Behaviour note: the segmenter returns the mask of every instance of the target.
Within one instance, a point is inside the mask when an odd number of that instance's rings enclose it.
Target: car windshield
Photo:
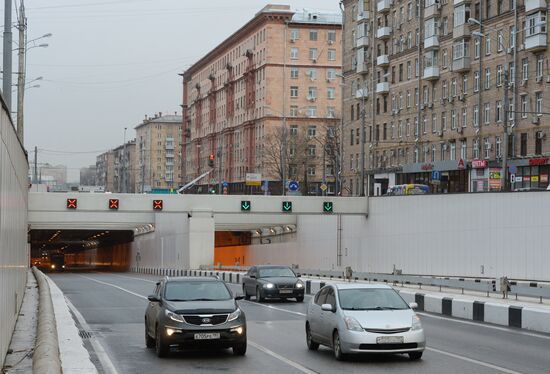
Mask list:
[[[222,282],[206,281],[176,281],[172,282],[167,282],[165,289],[165,299],[168,301],[213,301],[228,300],[232,298],[232,297],[226,286]]]
[[[259,269],[259,277],[261,278],[276,277],[295,277],[294,273],[290,268],[286,267],[275,267],[271,268],[263,268]]]
[[[340,307],[344,310],[399,310],[408,309],[409,307],[403,299],[392,289],[370,288],[364,288],[362,289],[344,289],[338,291]]]

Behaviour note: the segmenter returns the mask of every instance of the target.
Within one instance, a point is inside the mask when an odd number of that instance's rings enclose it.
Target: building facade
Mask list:
[[[136,186],[135,179],[138,169],[136,162],[137,158],[136,145],[136,141],[135,139],[119,146],[113,150],[114,156],[113,174],[114,176],[113,184],[116,192],[125,193],[135,193],[135,188]]]
[[[260,187],[248,188],[245,182],[247,173],[261,174],[263,182],[272,194],[282,193],[282,180],[298,180],[303,194],[317,194],[324,177],[329,193],[334,189],[335,128],[340,124],[341,102],[339,83],[341,70],[341,15],[305,11],[296,13],[283,5],[267,5],[251,20],[183,73],[183,168],[184,182],[189,182],[206,172],[210,174],[197,182],[196,192],[205,192],[207,183],[215,185],[223,181],[227,193],[260,193]]]
[[[114,169],[115,159],[114,152],[111,150],[103,153],[96,157],[96,185],[103,187],[105,192],[115,192],[114,177]]]
[[[409,183],[427,184],[435,193],[493,191],[503,189],[544,188],[548,185],[550,145],[546,140],[547,127],[544,101],[550,82],[547,46],[547,2],[531,0],[490,1],[484,0],[382,0],[378,1],[344,0],[344,73],[346,85],[344,96],[344,192],[349,195],[359,195],[361,154],[360,133],[363,111],[365,115],[365,190],[372,195],[383,194],[389,185]]]
[[[138,193],[159,191],[164,192],[180,187],[182,176],[181,165],[182,135],[182,117],[176,114],[166,115],[159,113],[151,117],[146,116],[142,123],[135,127],[136,135],[134,157],[134,167],[128,167],[135,172],[134,192]]]

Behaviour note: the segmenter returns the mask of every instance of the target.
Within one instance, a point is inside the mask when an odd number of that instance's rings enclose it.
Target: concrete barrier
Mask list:
[[[456,299],[452,299],[452,308],[451,315],[454,317],[471,320],[473,319],[473,305],[472,301]]]
[[[484,322],[486,322],[501,325],[508,326],[509,322],[509,306],[504,304],[486,303],[484,305]]]
[[[55,315],[49,286],[44,274],[35,267],[32,268],[39,287],[39,309],[37,329],[37,335],[35,348],[33,356],[33,372],[37,373],[58,374],[62,374]]]

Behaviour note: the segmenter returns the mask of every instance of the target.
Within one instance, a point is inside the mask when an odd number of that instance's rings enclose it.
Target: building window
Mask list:
[[[456,144],[454,141],[450,143],[450,160],[455,160],[456,158]]]
[[[291,79],[298,79],[299,75],[299,69],[296,67],[292,67],[291,70]]]
[[[438,129],[437,126],[437,116],[434,112],[434,114],[432,114],[432,133],[436,133]]]
[[[307,152],[308,156],[313,157],[316,155],[316,145],[314,144],[309,144],[307,148]]]
[[[309,59],[315,61],[317,60],[317,48],[310,48],[309,51]]]
[[[291,29],[290,31],[291,35],[291,39],[292,41],[296,41],[300,39],[300,30],[298,29]]]
[[[485,103],[484,106],[484,121],[485,125],[489,125],[490,123],[490,103]]]
[[[545,134],[541,131],[537,131],[535,134],[535,154],[540,155],[542,154],[542,139],[544,135],[542,134]]]
[[[443,68],[447,68],[448,64],[448,53],[447,49],[444,49],[442,55],[442,66]]]
[[[441,115],[441,129],[442,131],[446,131],[447,129],[447,121],[446,112],[442,112]]]
[[[330,86],[327,90],[327,98],[330,99],[335,99],[336,93],[336,92],[335,88],[331,87]]]
[[[334,30],[329,30],[327,33],[327,41],[332,42],[332,43],[336,42],[336,31]]]
[[[490,89],[491,85],[491,72],[489,67],[488,66],[485,70],[485,88],[486,90]]]
[[[309,125],[307,131],[307,136],[310,138],[312,138],[316,136],[316,126],[314,125]]]
[[[299,57],[299,52],[298,48],[294,47],[292,47],[290,53],[290,58],[294,60],[297,60]]]
[[[521,117],[523,118],[527,118],[528,101],[528,97],[527,95],[523,95],[520,97],[521,103]]]
[[[492,145],[491,146],[490,140],[488,137],[484,139],[484,155],[485,159],[489,159],[490,157],[490,153]]]
[[[436,161],[436,145],[432,145],[431,154],[431,161],[434,162]]]
[[[354,129],[351,129],[350,132],[350,145],[353,146],[354,144]],[[354,156],[352,155],[351,155],[352,157]]]
[[[474,92],[478,92],[480,87],[480,76],[479,71],[475,71],[474,74]]]
[[[453,78],[451,82],[451,95],[453,98],[456,97],[457,93],[457,85],[456,78]]]
[[[504,36],[502,30],[499,30],[497,33],[497,52],[501,52],[503,51],[504,43]]]
[[[496,145],[496,157],[499,158],[502,156],[501,145],[501,139],[500,137],[496,137],[495,141]]]
[[[327,52],[328,60],[331,61],[335,61],[336,59],[336,50],[334,49],[328,49],[328,54]]]
[[[298,115],[298,106],[293,105],[291,106],[290,107],[290,117],[297,117]]]
[[[309,68],[311,69],[308,69],[308,77],[309,77],[311,81],[313,81],[317,79],[317,69],[313,68]]]
[[[309,176],[315,176],[316,172],[316,168],[315,165],[308,165],[307,170],[308,177]]]
[[[298,87],[296,86],[291,86],[290,89],[290,97],[293,98],[297,98],[298,96]]]
[[[308,100],[314,101],[317,97],[317,88],[315,87],[309,87],[308,90]]]
[[[535,95],[535,111],[538,116],[542,115],[542,107],[543,105],[542,92],[536,92]]]
[[[479,107],[478,105],[474,105],[473,110],[473,125],[474,127],[478,127],[479,125]]]
[[[522,79],[523,81],[527,81],[528,79],[528,70],[529,65],[528,58],[524,58],[523,60],[522,58]]]
[[[463,108],[462,109],[462,127],[466,127],[467,125],[468,109],[469,108],[465,107]]]
[[[331,106],[330,106],[328,107],[327,108],[327,117],[330,118],[336,118],[336,108]]]
[[[457,128],[456,117],[456,113],[455,109],[452,109],[451,112],[451,129],[454,130]]]
[[[298,134],[298,125],[290,125],[290,130],[289,132],[291,136],[297,136]]]
[[[490,55],[491,53],[491,36],[488,32],[486,35],[485,33],[485,53],[486,55]],[[485,16],[488,17],[488,14]],[[486,3],[490,3],[489,1]]]
[[[479,139],[475,138],[473,142],[473,159],[479,159]]]
[[[502,122],[503,118],[503,111],[502,100],[501,102],[500,100],[496,102],[496,106],[495,121],[498,122]]]
[[[476,59],[480,58],[481,48],[480,46],[481,44],[480,38],[475,38],[474,41],[474,58]]]
[[[334,69],[327,69],[327,79],[330,80],[336,79],[336,70]]]
[[[309,33],[309,40],[312,41],[317,41],[318,39],[318,31],[316,30],[310,30]]]
[[[317,108],[315,106],[312,106],[308,107],[308,117],[313,118],[315,118],[317,115]]]
[[[544,64],[544,56],[545,55],[541,54],[537,56],[536,75],[536,77],[540,80],[541,80],[543,76]]]
[[[466,160],[467,158],[467,140],[461,140],[461,159]]]
[[[503,82],[503,66],[501,65],[497,65],[496,81],[496,85],[499,87],[502,86]]]
[[[520,140],[520,156],[526,156],[527,154],[527,133],[521,133]]]

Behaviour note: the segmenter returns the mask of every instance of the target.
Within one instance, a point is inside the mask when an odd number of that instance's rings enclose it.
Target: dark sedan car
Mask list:
[[[184,277],[172,278],[167,277],[157,283],[155,293],[148,297],[149,302],[145,315],[145,341],[148,348],[155,348],[159,358],[167,355],[171,347],[188,348],[232,348],[235,355],[245,355],[247,347],[246,322],[245,315],[238,306],[235,300],[243,297],[234,297],[225,283],[219,279],[213,278]]]
[[[281,299],[294,298],[299,302],[303,302],[304,298],[304,283],[297,277],[299,277],[289,266],[262,265],[251,267],[245,276],[243,276],[243,291],[245,299],[249,300],[251,296],[255,296],[257,301],[260,302],[267,298],[277,298]]]

